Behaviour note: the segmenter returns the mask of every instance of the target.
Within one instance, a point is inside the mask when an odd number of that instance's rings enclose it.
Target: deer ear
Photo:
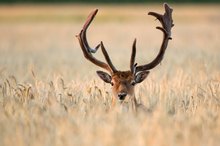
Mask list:
[[[141,83],[145,78],[146,80],[146,78],[150,72],[148,71],[140,71],[142,72],[138,72],[135,76],[135,83]]]
[[[108,73],[101,71],[96,71],[96,72],[101,79],[105,82],[107,83],[111,83],[112,78],[111,77]]]

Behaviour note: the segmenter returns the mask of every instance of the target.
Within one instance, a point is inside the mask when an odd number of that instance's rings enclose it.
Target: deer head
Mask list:
[[[172,18],[172,10],[167,3],[164,4],[165,12],[163,15],[153,12],[149,12],[148,15],[151,15],[155,17],[159,20],[162,25],[162,27],[155,27],[160,30],[161,30],[163,34],[163,38],[160,50],[158,54],[154,60],[147,64],[141,65],[137,65],[137,63],[135,63],[136,49],[136,38],[133,43],[131,56],[130,61],[130,70],[126,71],[120,71],[115,68],[104,46],[102,40],[95,48],[91,48],[88,43],[86,35],[87,30],[89,26],[93,20],[98,11],[98,9],[97,9],[90,14],[87,19],[81,31],[76,37],[78,38],[81,48],[86,59],[90,61],[96,65],[108,71],[108,73],[101,71],[97,71],[98,76],[105,82],[111,84],[112,86],[112,90],[114,98],[120,101],[123,101],[131,99],[131,100],[135,99],[134,91],[135,85],[142,82],[149,74],[149,70],[150,70],[157,66],[162,60],[169,41],[171,38],[171,28],[174,26]],[[97,53],[96,52],[100,46],[102,51],[102,52],[106,61],[106,63],[101,61],[97,59],[93,56],[93,53]]]

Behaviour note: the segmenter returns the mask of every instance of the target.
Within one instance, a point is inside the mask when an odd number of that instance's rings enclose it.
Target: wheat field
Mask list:
[[[86,60],[83,55],[75,35],[79,33],[88,14],[96,8],[100,10],[90,28],[88,34],[90,45],[94,46],[102,40],[106,47],[116,67],[121,70],[128,70],[132,43],[137,37],[137,63],[142,64],[150,61],[157,55],[162,39],[162,33],[154,28],[160,23],[146,13],[150,11],[163,12],[162,4],[122,5],[64,5],[0,5],[0,146],[7,146],[113,146],[216,146],[220,144],[220,5],[178,5],[172,4],[173,11],[174,26],[172,33],[173,40],[169,44],[163,62],[151,71],[149,77],[141,84],[136,86],[136,95],[138,102],[142,102],[148,108],[152,110],[151,114],[142,114],[117,113],[111,105],[111,86],[102,82],[95,73],[99,68]],[[99,51],[96,58],[104,59]]]

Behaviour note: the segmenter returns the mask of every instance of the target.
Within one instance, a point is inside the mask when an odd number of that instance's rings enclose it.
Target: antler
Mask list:
[[[132,74],[135,74],[136,70],[137,63],[135,64],[133,63],[135,63],[136,49],[136,39],[135,39],[132,46],[132,50],[130,62],[130,69]]]
[[[88,43],[86,35],[86,32],[89,26],[93,20],[96,15],[98,11],[98,9],[97,9],[91,13],[88,17],[83,27],[83,28],[79,34],[80,35],[76,35],[77,39],[78,38],[81,48],[86,59],[90,61],[96,65],[100,67],[105,69],[111,73],[118,72],[112,63],[110,58],[102,42],[95,47],[96,48],[91,48]],[[101,49],[106,61],[108,64],[105,63],[95,58],[92,54],[92,53],[96,53],[96,52],[101,45]]]
[[[130,63],[131,72],[134,72],[131,70],[135,70],[135,72],[143,71],[145,70],[149,70],[157,66],[162,60],[166,49],[168,44],[168,41],[172,39],[171,36],[171,28],[174,26],[172,18],[172,13],[173,9],[169,7],[169,5],[165,3],[164,4],[165,11],[164,15],[159,14],[154,12],[149,12],[148,15],[151,15],[155,17],[159,20],[162,25],[162,27],[155,27],[158,29],[162,31],[164,35],[163,34],[163,39],[161,47],[159,52],[155,59],[151,62],[147,64],[139,66],[134,65],[135,56],[136,48],[136,39],[133,45],[132,54]]]

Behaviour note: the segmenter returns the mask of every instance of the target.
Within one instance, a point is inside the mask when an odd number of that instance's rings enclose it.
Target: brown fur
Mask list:
[[[119,71],[115,73],[112,76],[112,81],[113,85],[112,90],[114,96],[114,100],[115,98],[116,100],[118,93],[123,92],[127,93],[127,95],[132,96],[134,96],[134,87],[135,86],[131,85],[132,80],[134,80],[134,78],[131,72],[129,71]]]

